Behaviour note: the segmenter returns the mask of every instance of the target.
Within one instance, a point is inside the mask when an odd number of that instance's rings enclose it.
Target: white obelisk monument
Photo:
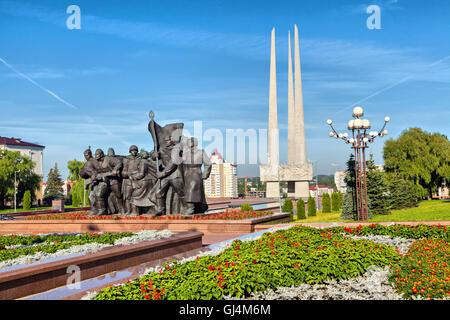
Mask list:
[[[271,41],[271,49],[269,91],[269,109],[268,132],[268,164],[260,166],[260,175],[261,181],[266,182],[266,197],[271,198],[279,197],[280,193],[279,188],[279,181],[288,181],[288,196],[298,198],[305,198],[309,196],[309,185],[308,181],[312,180],[312,164],[307,162],[305,132],[303,108],[303,97],[301,79],[300,56],[298,34],[297,26],[295,24],[294,43],[294,77],[292,73],[292,61],[290,33],[289,34],[288,73],[288,141],[287,164],[279,164],[279,148],[277,114],[276,66],[275,49],[275,29],[272,30]]]

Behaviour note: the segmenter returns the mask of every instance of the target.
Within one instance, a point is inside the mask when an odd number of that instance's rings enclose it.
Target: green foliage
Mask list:
[[[450,240],[450,230],[445,226],[438,225],[438,226],[430,225],[414,225],[416,226],[398,224],[387,226],[383,226],[379,224],[373,224],[364,226],[360,225],[357,227],[334,227],[329,229],[335,232],[340,233],[344,232],[352,235],[361,236],[378,235],[389,236],[393,238],[397,237],[407,239],[421,239],[425,238],[430,239],[443,239],[447,241]]]
[[[31,161],[31,157],[23,156],[18,151],[14,152],[6,150],[0,150],[0,208],[3,208],[5,201],[9,201],[14,199],[14,172],[16,171],[16,179],[18,183],[17,192],[17,198],[18,204],[23,197],[26,190],[29,190],[31,194],[32,200],[35,198],[35,191],[39,189],[41,180],[41,177],[33,172],[33,168],[35,167],[35,163]]]
[[[20,236],[13,235],[9,236],[0,236],[0,261],[10,260],[25,255],[31,255],[38,252],[53,253],[59,250],[66,249],[76,245],[81,245],[91,243],[113,244],[116,240],[124,237],[128,237],[134,234],[130,232],[123,233],[106,233],[102,234],[94,233],[88,233],[76,235],[56,235]],[[12,248],[6,248],[9,246],[16,246]]]
[[[331,202],[330,197],[328,193],[324,193],[322,197],[322,212],[325,213],[330,213],[331,211]]]
[[[252,211],[254,210],[252,206],[248,203],[243,203],[241,206],[241,211]]]
[[[389,212],[388,185],[385,183],[385,179],[383,177],[383,172],[379,171],[375,165],[372,154],[371,153],[370,158],[367,162],[367,194],[369,201],[369,210],[373,215],[384,214],[388,214]]]
[[[409,208],[417,206],[418,198],[413,184],[409,181],[396,177],[393,175],[388,175],[389,191],[389,204],[391,209],[400,209]]]
[[[320,185],[327,185],[333,187],[335,190],[336,188],[336,186],[334,180],[334,175],[318,175],[317,178],[317,184]],[[315,176],[314,179],[316,178]]]
[[[308,217],[315,216],[316,216],[316,203],[314,198],[310,196],[309,197],[307,203],[307,207]]]
[[[287,198],[284,202],[281,209],[282,209],[282,212],[291,212],[292,214],[293,210],[293,204],[291,199]]]
[[[234,240],[230,246],[217,256],[204,256],[181,264],[177,260],[166,262],[160,270],[153,271],[139,278],[119,286],[108,287],[98,292],[94,299],[99,300],[148,300],[152,299],[185,300],[222,299],[226,296],[245,298],[255,292],[282,287],[296,286],[303,283],[312,284],[322,284],[331,279],[342,280],[356,277],[365,273],[370,266],[382,267],[397,264],[401,258],[393,247],[368,241],[362,241],[345,238],[340,234],[318,229],[300,226],[296,226],[286,230],[280,230],[273,233],[266,232],[260,239],[249,241]]]
[[[331,207],[332,211],[339,211],[340,207],[340,201],[339,197],[340,197],[338,192],[333,192],[331,196]]]
[[[28,189],[24,194],[23,201],[23,208],[24,210],[28,210],[31,208],[31,204],[32,200],[31,197],[31,193]]]
[[[63,193],[63,182],[56,163],[55,164],[54,168],[51,168],[48,175],[47,180],[47,185],[44,192],[44,198],[55,198],[61,196]]]
[[[338,194],[339,207],[338,210],[342,209],[342,206],[344,194],[343,193],[339,191]]]
[[[416,185],[422,194],[427,194],[430,198],[435,191],[442,185],[444,181],[450,181],[450,142],[446,136],[438,133],[430,133],[423,131],[419,128],[411,128],[403,132],[398,139],[391,139],[387,140],[384,146],[384,165],[385,171],[395,173],[398,177],[409,181]]]
[[[347,192],[345,194],[343,198],[342,211],[340,218],[344,220],[357,220],[356,200],[353,191],[349,188],[347,188]]]
[[[68,180],[72,182],[76,182],[82,180],[82,179],[79,174],[86,161],[79,161],[75,159],[71,161],[68,161],[67,166],[67,167],[69,171]]]
[[[306,219],[305,206],[304,200],[301,197],[297,202],[297,209],[296,207],[297,213],[296,211],[298,220]]]
[[[436,299],[444,299],[450,295],[450,285],[448,276],[449,272],[450,254],[450,249],[449,242],[444,240],[430,239],[415,241],[397,267],[393,267],[394,271],[390,276],[389,281],[396,289],[399,293],[403,293],[403,297],[406,299],[419,296],[423,298]]]

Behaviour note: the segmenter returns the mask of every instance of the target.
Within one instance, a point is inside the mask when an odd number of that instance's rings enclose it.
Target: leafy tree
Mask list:
[[[336,186],[334,180],[334,175],[317,175],[317,180],[317,184],[322,185],[326,185],[330,186],[334,189],[336,189]],[[316,178],[316,177],[314,177],[314,182]]]
[[[322,197],[322,211],[323,213],[327,213],[331,212],[331,202],[330,197],[328,193],[324,193]]]
[[[28,189],[24,194],[23,201],[23,209],[25,210],[29,210],[31,207],[31,201],[32,203],[31,197],[31,193]]]
[[[389,210],[388,187],[383,176],[383,171],[378,170],[373,159],[373,155],[371,153],[370,158],[367,162],[367,171],[366,175],[367,179],[367,193],[369,201],[369,209],[373,215],[381,214],[388,214]]]
[[[47,180],[47,185],[44,192],[44,198],[55,198],[61,196],[63,192],[63,182],[56,163],[55,164],[54,168],[51,168],[48,175]]]
[[[83,201],[88,199],[88,195],[83,193],[88,192],[84,188],[84,181],[79,174],[79,173],[86,162],[84,161],[79,161],[75,159],[71,161],[69,161],[67,166],[69,171],[68,181],[69,180],[74,183],[71,190],[70,189],[70,193],[72,200],[72,206],[77,207],[83,205]]]
[[[423,131],[419,128],[411,128],[402,132],[398,139],[390,139],[385,142],[384,149],[384,167],[386,172],[394,173],[399,177],[410,181],[415,184],[417,190],[421,196],[427,196],[431,198],[433,193],[442,185],[444,181],[450,181],[450,142],[446,136],[438,133],[430,133]]]
[[[309,196],[307,203],[308,211],[308,217],[312,216],[316,216],[316,206],[315,199],[313,197]]]
[[[76,182],[77,181],[82,180],[82,179],[79,174],[86,161],[79,161],[75,159],[71,161],[68,161],[67,166],[67,167],[69,171],[68,180],[72,182]]]
[[[305,206],[304,200],[301,197],[297,202],[297,219],[300,220],[302,219],[306,219]]]
[[[284,202],[282,206],[282,212],[291,212],[292,214],[293,210],[293,204],[291,199],[287,198]]]
[[[5,201],[10,201],[14,199],[14,174],[16,171],[16,181],[18,182],[16,199],[19,204],[25,193],[28,189],[30,191],[32,200],[35,199],[35,191],[40,188],[41,177],[32,171],[35,165],[30,158],[31,157],[23,156],[17,151],[0,150],[0,207],[3,209]]]

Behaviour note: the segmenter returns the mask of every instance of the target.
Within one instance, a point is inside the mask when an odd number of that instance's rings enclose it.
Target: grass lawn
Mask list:
[[[378,215],[369,220],[370,222],[393,221],[443,221],[450,220],[450,200],[424,200],[419,203],[418,207],[391,211],[391,213],[387,215]],[[340,212],[324,213],[318,211],[316,216],[301,220],[295,220],[295,222],[307,223],[328,222],[355,222],[351,220],[340,220]]]

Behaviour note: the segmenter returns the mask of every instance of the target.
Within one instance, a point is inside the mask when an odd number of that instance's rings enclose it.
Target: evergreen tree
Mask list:
[[[353,189],[347,188],[347,192],[345,194],[343,198],[342,207],[341,219],[346,220],[357,220],[356,199],[354,198],[354,194],[352,190]]]
[[[25,191],[23,199],[23,209],[25,210],[29,210],[31,208],[31,204],[32,200],[31,197],[31,193],[28,189],[27,191]]]
[[[322,197],[322,211],[323,213],[327,213],[331,212],[331,202],[330,197],[328,193],[324,193]]]
[[[347,168],[346,175],[344,179],[347,186],[347,190],[345,195],[342,201],[342,208],[341,219],[349,220],[350,219],[357,220],[357,213],[356,196],[355,191],[356,193],[356,182],[355,163],[355,159],[353,154],[351,154],[347,163]]]
[[[298,220],[302,219],[306,219],[305,208],[305,204],[303,199],[301,197],[297,202],[297,218]]]
[[[44,198],[55,198],[63,194],[63,182],[56,163],[55,164],[54,168],[51,168],[48,175],[47,180],[47,185],[44,192]]]
[[[415,190],[414,185],[410,182],[401,178],[393,176],[390,176],[389,193],[390,197],[389,200],[389,204],[391,209],[400,209],[414,207],[417,205],[418,197]]]
[[[284,202],[281,209],[282,209],[282,212],[291,212],[292,214],[293,210],[293,204],[291,199],[287,198]]]
[[[338,194],[338,204],[339,202],[338,208],[339,206],[338,210],[342,209],[343,201],[344,194],[343,193],[339,191]]]
[[[309,196],[307,204],[308,208],[308,217],[315,216],[316,216],[316,206],[315,199],[313,197]]]
[[[370,158],[367,162],[367,170],[366,174],[367,182],[367,194],[369,201],[369,210],[372,214],[376,215],[381,214],[388,214],[389,212],[388,187],[383,178],[383,173],[376,168],[374,161],[371,153]]]

